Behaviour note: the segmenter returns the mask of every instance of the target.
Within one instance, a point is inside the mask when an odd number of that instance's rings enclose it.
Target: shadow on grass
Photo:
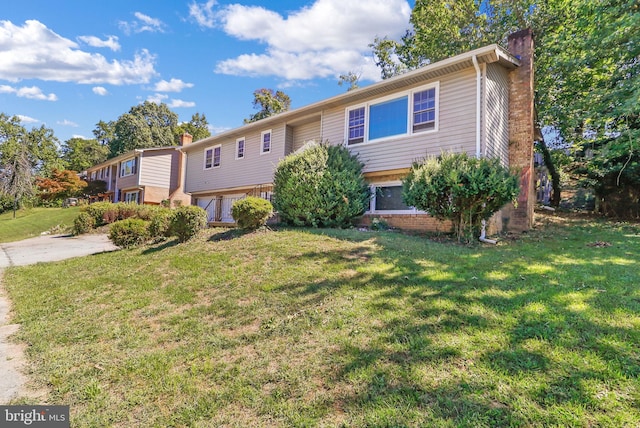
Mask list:
[[[301,257],[320,258],[329,263],[351,261],[356,274],[343,281],[321,284],[323,290],[368,288],[365,317],[376,326],[376,332],[369,331],[369,340],[342,340],[332,358],[336,362],[334,383],[339,384],[353,378],[360,379],[355,390],[341,397],[340,407],[370,411],[372,419],[388,402],[415,413],[413,417],[397,415],[388,423],[401,426],[410,425],[428,414],[431,422],[444,420],[464,426],[587,423],[572,409],[585,408],[610,424],[617,420],[614,409],[604,407],[595,392],[609,390],[611,382],[634,383],[640,376],[640,333],[625,321],[624,313],[634,316],[640,314],[639,294],[629,291],[628,281],[640,282],[637,269],[640,263],[634,236],[615,235],[613,226],[574,226],[578,230],[540,231],[501,247],[472,248],[429,241],[420,242],[400,234],[314,229],[304,231],[356,243],[373,243],[338,254],[306,253]],[[442,382],[436,385],[415,375],[426,366],[444,372]],[[509,397],[501,402],[497,390],[532,383],[535,387],[516,387],[519,397]],[[286,291],[303,295],[319,292],[318,285],[300,284]],[[473,346],[442,344],[442,337],[479,342]],[[595,239],[605,239],[614,243],[611,248],[596,248],[588,244]],[[633,398],[623,399],[625,409],[633,408]],[[506,340],[491,341],[492,335]]]
[[[178,239],[172,239],[170,240],[166,240],[153,246],[150,246],[146,249],[142,251],[142,254],[145,255],[153,254],[164,250],[178,245],[179,243]]]

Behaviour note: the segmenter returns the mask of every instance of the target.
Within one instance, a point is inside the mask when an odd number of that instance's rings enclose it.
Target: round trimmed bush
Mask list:
[[[232,207],[232,216],[237,223],[239,228],[244,229],[256,229],[265,225],[268,219],[273,214],[273,205],[268,201],[261,198],[249,196],[241,200],[235,201]]]
[[[170,209],[166,208],[161,208],[154,211],[150,220],[149,229],[150,234],[151,238],[156,239],[169,236],[169,232],[173,215],[173,213]]]
[[[170,236],[176,236],[180,242],[184,242],[196,236],[198,232],[206,227],[207,223],[207,213],[203,208],[196,206],[189,205],[180,207],[174,210],[169,230]]]
[[[73,228],[73,234],[76,235],[84,234],[90,232],[95,226],[95,221],[93,217],[89,213],[85,212],[80,212],[78,216],[75,218]]]
[[[134,218],[130,218],[125,220],[120,220],[110,225],[108,238],[116,245],[122,248],[130,248],[142,245],[149,241],[150,237],[149,230],[149,222],[144,220]]]
[[[105,219],[105,214],[109,211],[113,209],[114,204],[107,202],[95,202],[81,209],[86,212],[93,217],[95,224],[95,228],[106,224]]]

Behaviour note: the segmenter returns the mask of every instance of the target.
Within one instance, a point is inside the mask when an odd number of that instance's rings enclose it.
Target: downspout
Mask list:
[[[471,58],[476,72],[476,158],[480,159],[481,155],[481,85],[481,76],[482,78],[481,70],[478,63],[476,54]],[[481,242],[492,244],[496,244],[496,240],[486,239],[486,221],[482,219],[482,225],[481,234],[479,238]]]
[[[481,71],[477,60],[477,56],[475,55],[471,58],[476,72],[476,158],[480,159],[481,155]]]

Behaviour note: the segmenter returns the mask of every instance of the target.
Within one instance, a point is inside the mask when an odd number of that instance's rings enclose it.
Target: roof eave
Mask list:
[[[349,91],[306,106],[280,113],[204,139],[192,143],[179,149],[186,152],[200,146],[212,144],[218,140],[241,136],[256,128],[264,130],[269,128],[276,123],[312,115],[320,112],[325,109],[341,105],[346,105],[356,103],[361,100],[374,96],[378,93],[410,86],[419,81],[424,81],[468,67],[473,67],[472,57],[476,57],[479,63],[492,63],[497,62],[507,68],[512,69],[520,66],[520,61],[497,44],[492,44],[439,61],[367,86]]]

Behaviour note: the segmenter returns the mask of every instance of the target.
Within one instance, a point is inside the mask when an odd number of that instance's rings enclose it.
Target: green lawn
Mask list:
[[[55,233],[62,233],[69,232],[79,211],[79,207],[71,207],[69,208],[39,208],[23,209],[16,212],[16,219],[13,218],[13,212],[11,211],[0,214],[0,243],[16,241],[38,236],[43,232],[52,231]]]
[[[640,226],[568,219],[559,225],[554,220],[517,240],[506,240],[495,246],[469,247],[390,232],[362,232],[355,230],[281,230],[243,235],[210,228],[195,242],[177,244],[172,241],[159,245],[49,264],[8,268],[5,284],[14,303],[15,321],[23,326],[17,338],[27,343],[33,387],[50,390],[46,402],[70,405],[73,427],[135,426],[256,427],[264,426],[383,427],[583,426],[636,427],[640,418]]]

